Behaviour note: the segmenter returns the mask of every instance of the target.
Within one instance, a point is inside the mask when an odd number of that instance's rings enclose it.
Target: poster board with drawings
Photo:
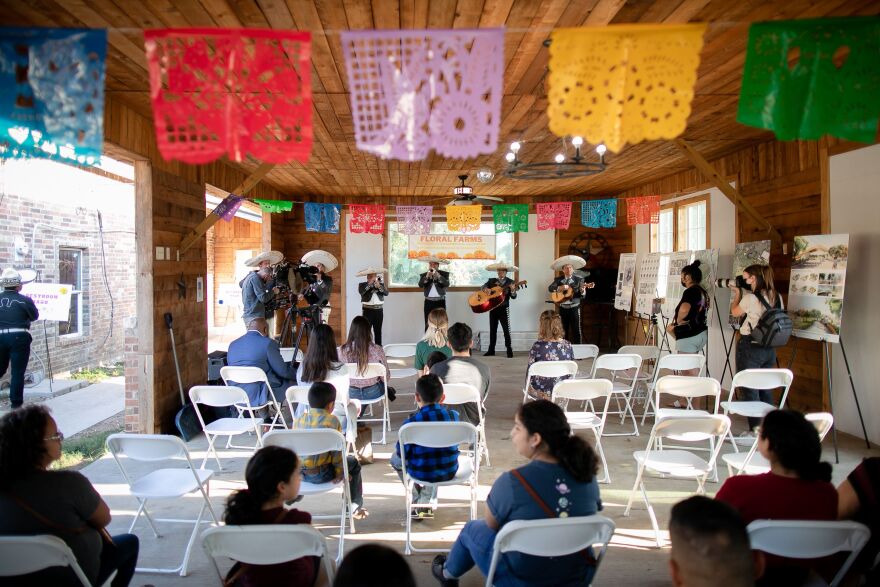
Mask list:
[[[711,326],[715,311],[711,306],[715,301],[715,285],[717,277],[717,269],[720,250],[717,248],[693,251],[693,257],[691,263],[700,259],[700,269],[703,275],[702,281],[699,283],[707,293],[710,306],[707,316],[707,324]]]
[[[647,315],[653,315],[653,300],[659,296],[657,290],[659,273],[661,262],[661,253],[660,252],[650,253],[643,259],[639,268],[636,298],[636,306],[635,311],[640,314]]]
[[[666,290],[664,299],[661,308],[661,312],[664,317],[672,319],[676,307],[680,301],[685,288],[681,285],[681,271],[684,266],[690,264],[692,256],[692,251],[678,251],[670,254],[666,270]]]
[[[629,312],[632,308],[632,295],[635,283],[636,263],[637,257],[636,253],[623,253],[620,256],[615,295],[614,308]]]
[[[838,343],[840,338],[840,332],[845,285],[849,238],[848,234],[795,236],[794,243],[787,310],[793,321],[793,332],[795,336]]]
[[[735,278],[742,274],[743,270],[747,267],[754,264],[763,265],[769,265],[770,256],[771,240],[763,240],[741,243],[737,243],[735,247],[733,265],[733,271],[729,278]],[[734,317],[728,309],[728,324],[735,329],[739,329],[741,322],[740,318]]]

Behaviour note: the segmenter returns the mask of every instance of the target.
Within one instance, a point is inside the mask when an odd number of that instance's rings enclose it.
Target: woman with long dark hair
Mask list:
[[[776,349],[753,344],[751,333],[767,309],[762,300],[771,308],[783,308],[782,300],[775,288],[772,269],[768,266],[754,264],[744,268],[742,276],[750,290],[746,292],[739,288],[734,289],[731,312],[734,317],[745,317],[739,330],[740,335],[736,348],[736,366],[737,372],[747,369],[776,367]],[[759,390],[748,388],[739,388],[741,400],[752,401],[759,400],[766,403],[775,404],[772,390]],[[761,418],[748,417],[749,430],[740,435],[749,444],[754,440],[756,427],[761,423]]]
[[[602,507],[596,480],[597,458],[592,448],[583,438],[571,434],[571,429],[561,408],[547,400],[537,400],[520,406],[511,431],[511,441],[518,454],[529,460],[528,464],[503,474],[495,481],[489,494],[485,519],[467,522],[448,555],[438,555],[432,563],[432,573],[443,586],[455,587],[463,574],[476,565],[484,575],[488,573],[496,534],[506,523],[517,520],[532,520],[553,517],[588,516],[597,513]],[[583,552],[549,559],[516,553],[502,555],[495,577],[495,584],[510,586],[556,586],[589,584],[595,570]]]
[[[704,276],[700,267],[701,261],[697,259],[691,264],[684,266],[680,273],[681,284],[685,288],[680,301],[676,307],[671,323],[667,327],[667,331],[676,338],[676,353],[699,353],[706,345],[708,341],[708,322],[707,317],[709,305],[708,294],[700,284]]]
[[[275,446],[268,446],[258,450],[248,462],[245,472],[247,488],[232,493],[227,501],[224,519],[227,525],[278,524],[311,524],[311,514],[295,509],[285,509],[284,504],[298,497],[301,481],[300,460],[294,452],[286,448]],[[310,587],[316,583],[320,560],[316,557],[304,557],[293,561],[272,565],[242,565],[237,562],[227,574],[226,584],[238,587],[248,587],[260,585],[289,585],[299,587]]]
[[[314,327],[311,333],[307,350],[297,371],[297,383],[301,386],[308,386],[312,383],[321,381],[329,383],[336,389],[336,404],[333,412],[339,419],[347,439],[353,441],[355,436],[354,424],[357,414],[357,406],[353,406],[349,400],[350,375],[345,363],[340,361],[334,331],[328,324],[321,324]],[[300,403],[297,407],[294,419],[299,418],[309,406]]]
[[[117,573],[111,583],[112,587],[124,587],[129,584],[135,569],[139,547],[138,538],[132,534],[113,535],[111,543],[105,529],[111,520],[110,509],[86,477],[77,471],[49,470],[49,465],[61,457],[61,445],[64,438],[46,407],[39,405],[30,405],[7,414],[0,419],[0,535],[25,535],[52,534],[64,540],[72,550],[80,567],[93,584],[101,585],[113,571]],[[23,577],[17,577],[10,585],[78,585],[79,581],[69,569],[52,568]]]
[[[383,348],[373,342],[371,334],[372,326],[364,316],[358,316],[352,319],[347,340],[339,350],[339,357],[342,362],[357,364],[357,372],[362,372],[369,363],[382,363],[387,368],[386,358]],[[377,377],[361,379],[350,378],[349,397],[358,400],[373,400],[381,397],[385,392],[384,383]]]
[[[832,466],[821,460],[821,446],[816,428],[799,412],[787,409],[770,411],[764,418],[760,427],[758,450],[770,463],[770,472],[757,475],[740,475],[728,478],[716,495],[716,499],[726,502],[738,510],[746,524],[759,519],[798,520],[836,520],[838,513],[838,493],[831,481]],[[804,569],[798,563],[776,557],[768,557],[766,574],[761,583],[768,585],[801,584],[787,581],[791,574],[778,569],[793,567]]]

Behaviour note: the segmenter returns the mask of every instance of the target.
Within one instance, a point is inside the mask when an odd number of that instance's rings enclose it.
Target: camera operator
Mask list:
[[[316,271],[306,273],[302,275],[308,283],[303,293],[299,295],[300,300],[304,299],[311,305],[322,308],[322,322],[326,322],[329,316],[330,310],[328,306],[333,284],[332,278],[326,274],[334,270],[338,265],[337,259],[327,251],[319,250],[314,250],[305,254],[302,260],[303,264],[313,267]]]
[[[672,333],[676,340],[676,353],[698,353],[706,346],[708,339],[707,312],[709,304],[707,291],[699,284],[702,280],[702,272],[700,268],[701,260],[695,260],[692,264],[684,266],[681,271],[681,285],[686,288],[679,303],[676,307],[672,322],[667,326],[667,332]]]
[[[265,318],[269,323],[269,332],[273,332],[272,321],[274,314],[266,309],[266,304],[278,291],[272,278],[272,271],[271,266],[281,262],[284,255],[278,251],[269,251],[247,260],[244,264],[249,267],[257,267],[257,271],[250,272],[239,284],[242,289],[243,319],[246,326],[255,318]]]
[[[450,261],[433,256],[423,256],[417,260],[429,263],[429,268],[427,272],[420,274],[420,278],[418,284],[423,289],[425,297],[424,308],[424,316],[425,330],[427,330],[428,320],[428,315],[433,309],[440,308],[446,309],[446,299],[445,301],[446,290],[450,284],[448,271],[443,271],[439,270],[440,264],[448,265]]]
[[[744,269],[742,275],[742,283],[739,279],[733,294],[731,313],[734,317],[745,317],[740,329],[740,336],[736,349],[736,366],[737,372],[747,369],[776,367],[776,348],[760,346],[752,343],[751,333],[767,309],[758,296],[762,298],[770,308],[776,307],[777,302],[782,309],[782,300],[775,288],[772,269],[768,266],[753,264]],[[747,388],[739,388],[742,400],[751,401],[759,400],[772,405],[775,404],[772,390],[758,390]],[[748,419],[749,431],[740,435],[746,440],[755,438],[755,432],[762,419],[749,417]]]
[[[365,276],[368,281],[359,283],[358,288],[362,303],[362,314],[371,324],[375,344],[382,346],[382,333],[384,297],[390,294],[382,279],[382,273],[387,273],[387,269],[374,267],[371,266],[357,273],[357,276]]]

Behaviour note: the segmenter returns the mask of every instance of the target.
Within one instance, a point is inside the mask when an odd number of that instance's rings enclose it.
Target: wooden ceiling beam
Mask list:
[[[741,196],[737,189],[731,186],[702,155],[682,139],[674,139],[674,144],[680,149],[687,159],[723,193],[738,209],[742,209],[763,228],[767,230],[773,240],[782,243],[782,236],[758,211]]]

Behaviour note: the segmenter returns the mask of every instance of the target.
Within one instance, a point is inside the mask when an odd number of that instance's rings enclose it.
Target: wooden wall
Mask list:
[[[208,268],[213,274],[214,326],[224,326],[227,321],[228,308],[218,303],[220,288],[225,285],[238,285],[235,273],[235,250],[262,250],[261,238],[262,224],[236,217],[230,222],[218,222],[209,232],[208,238],[213,240],[213,258],[209,260]],[[236,312],[234,316],[229,316],[228,321],[232,322],[241,319],[240,313]]]

